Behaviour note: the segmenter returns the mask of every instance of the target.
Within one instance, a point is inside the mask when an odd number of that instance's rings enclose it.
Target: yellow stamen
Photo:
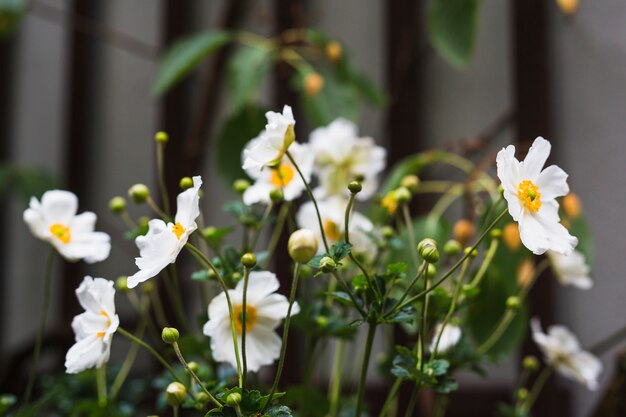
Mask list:
[[[104,337],[106,333],[104,332],[98,332],[97,334],[97,338],[102,338]]]
[[[185,228],[178,222],[176,222],[172,227],[172,232],[176,235],[177,239],[181,240],[180,239],[181,235],[185,232]]]
[[[66,244],[70,242],[71,238],[71,232],[69,228],[60,224],[53,224],[50,228],[50,232],[58,239],[63,243]]]
[[[341,232],[338,224],[334,222],[329,220],[325,220],[323,223],[324,232],[327,237],[332,241],[339,241],[341,237]]]
[[[285,164],[281,164],[281,165],[277,167],[272,169],[271,176],[271,180],[272,184],[276,186],[281,188],[286,186],[293,180],[295,172],[293,166]]]
[[[103,310],[102,310],[98,313],[106,318],[106,325],[107,327],[110,326],[111,322],[109,315]],[[106,332],[98,332],[97,334],[97,338],[102,338],[105,336]]]
[[[397,211],[398,204],[397,197],[395,191],[390,191],[381,201],[381,206],[386,209],[389,214],[392,215]]]
[[[250,305],[246,305],[246,332],[250,332],[257,320],[257,315],[256,308]],[[235,322],[236,331],[240,334],[242,333],[243,325],[243,305],[239,304],[233,308],[233,314]]]
[[[535,212],[539,210],[542,204],[540,198],[542,194],[538,192],[538,188],[531,180],[523,180],[518,186],[518,197],[523,204],[525,208],[533,212]]]

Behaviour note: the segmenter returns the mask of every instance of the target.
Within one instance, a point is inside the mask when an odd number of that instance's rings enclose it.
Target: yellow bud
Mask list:
[[[516,223],[512,222],[504,226],[502,233],[502,238],[507,247],[512,251],[515,252],[520,249],[521,245],[521,241],[519,233],[519,229]]]
[[[318,242],[315,233],[307,229],[300,229],[292,233],[288,241],[288,251],[292,259],[297,262],[303,264],[308,262],[316,255],[318,248]]]
[[[580,215],[582,211],[582,207],[581,202],[578,196],[574,193],[571,192],[565,196],[562,201],[562,206],[564,211],[566,215],[572,219],[577,219]]]
[[[312,73],[307,74],[304,81],[304,88],[306,93],[308,97],[313,97],[317,96],[324,86],[325,80],[320,74],[315,72],[310,72]]]
[[[567,15],[572,15],[577,11],[579,4],[579,0],[556,0],[557,4],[563,14]]]
[[[453,235],[455,239],[463,245],[467,245],[473,236],[475,231],[475,227],[474,227],[473,223],[466,219],[462,219],[457,221],[453,229]]]
[[[186,387],[182,384],[178,382],[172,382],[167,386],[166,391],[166,399],[169,405],[173,406],[177,406],[183,403],[187,394]]]
[[[326,54],[328,58],[331,62],[336,62],[341,58],[342,54],[342,47],[340,43],[336,41],[330,41],[326,46]]]
[[[521,262],[518,267],[517,272],[517,282],[519,286],[523,288],[530,284],[531,281],[535,272],[535,265],[533,261],[529,259],[526,259]]]

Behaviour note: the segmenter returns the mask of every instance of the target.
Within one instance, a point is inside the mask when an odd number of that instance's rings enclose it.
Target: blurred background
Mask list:
[[[170,185],[185,175],[202,174],[205,185],[204,212],[211,225],[227,222],[221,205],[233,195],[227,183],[218,178],[218,139],[235,103],[226,91],[228,64],[233,48],[223,47],[167,92],[157,96],[153,88],[163,53],[176,39],[199,31],[242,28],[264,36],[275,36],[291,28],[314,27],[342,44],[358,69],[383,91],[386,98],[358,108],[359,131],[387,147],[390,164],[411,153],[446,144],[456,151],[493,157],[501,145],[515,142],[523,149],[539,134],[553,143],[552,160],[569,172],[571,188],[580,196],[597,246],[592,264],[595,287],[586,293],[543,283],[533,293],[533,308],[545,324],[562,323],[571,328],[588,347],[624,325],[626,318],[625,251],[626,159],[626,3],[609,0],[582,0],[575,13],[565,13],[554,0],[503,0],[461,1],[475,9],[475,27],[467,41],[468,56],[443,56],[431,46],[425,21],[427,2],[402,0],[275,0],[186,1],[146,0],[40,0],[28,2],[26,13],[15,21],[5,12],[0,25],[0,198],[0,392],[11,391],[17,367],[28,364],[40,309],[42,272],[47,246],[32,238],[21,219],[29,194],[49,184],[74,191],[80,198],[80,211],[89,210],[99,213],[98,229],[111,233],[114,243],[109,261],[91,266],[59,264],[45,342],[59,351],[48,354],[47,370],[58,370],[72,338],[69,322],[78,311],[74,290],[84,274],[113,278],[134,272],[135,245],[122,237],[123,225],[105,209],[111,196],[124,195],[129,186],[139,181],[156,188],[153,135],[162,128],[170,134],[166,162]],[[553,378],[536,416],[590,416],[616,372],[616,351],[604,355],[603,390],[592,393],[560,378]],[[495,400],[506,400],[516,376],[516,362],[492,370],[490,380],[468,377],[448,415],[488,416]],[[298,116],[306,105],[295,92],[289,69],[277,64],[261,81],[257,100],[264,108],[278,110],[286,103],[295,107],[298,133],[303,140],[316,122]],[[0,13],[20,2],[1,0]]]

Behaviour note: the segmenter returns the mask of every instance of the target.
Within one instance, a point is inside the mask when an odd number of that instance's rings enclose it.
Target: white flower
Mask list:
[[[345,240],[345,210],[348,203],[341,197],[336,196],[325,200],[319,200],[318,205],[321,217],[325,235],[330,246],[337,242]],[[376,245],[367,233],[373,233],[374,229],[372,222],[360,212],[353,211],[350,216],[350,242],[353,246],[353,253],[362,254],[369,259],[373,259],[377,251]],[[312,202],[307,202],[301,206],[297,214],[297,222],[300,227],[311,230],[316,234],[319,244],[318,253],[320,254],[325,252],[325,250],[316,212]]]
[[[271,168],[260,169],[256,167],[246,169],[246,173],[256,181],[244,192],[243,201],[247,206],[256,203],[269,203],[270,199],[270,193],[273,189],[282,188],[285,201],[291,201],[299,197],[306,188],[296,169],[287,157],[283,156],[280,160],[279,164]],[[293,143],[289,149],[289,151],[299,168],[308,183],[313,169],[314,156],[306,144]],[[255,146],[261,138],[257,137],[250,142],[246,147],[244,153]]]
[[[569,255],[563,255],[553,251],[547,251],[546,253],[551,263],[557,279],[564,285],[572,285],[581,289],[590,289],[593,285],[593,280],[589,277],[590,269],[586,262],[583,254],[575,250]]]
[[[68,261],[77,261],[81,259],[88,263],[92,263],[105,260],[109,255],[111,247],[109,235],[103,232],[94,232],[97,216],[92,212],[84,212],[77,215],[78,200],[75,194],[68,191],[52,190],[44,193],[40,202],[33,196],[30,201],[29,208],[24,211],[23,218],[33,234],[37,237],[50,243]]]
[[[67,353],[65,362],[66,372],[72,374],[94,367],[99,367],[108,362],[112,338],[119,325],[119,319],[116,313],[114,301],[115,291],[112,281],[86,276],[76,292],[80,304],[86,311],[79,315],[75,316],[72,322],[76,342]]]
[[[260,169],[266,166],[274,164],[280,160],[294,140],[295,136],[293,129],[295,122],[292,111],[290,106],[285,105],[282,114],[270,111],[266,113],[267,123],[263,132],[260,134],[258,142],[252,147],[244,152],[244,157],[243,170],[254,168]]]
[[[286,316],[289,304],[287,298],[274,292],[279,288],[279,282],[274,273],[267,271],[252,271],[249,278],[246,306],[246,353],[248,370],[255,372],[262,366],[271,364],[279,357],[282,343],[281,339],[274,331]],[[227,362],[236,368],[236,360],[232,338],[231,323],[225,293],[223,292],[212,300],[208,307],[209,321],[204,325],[203,333],[211,338],[211,349],[214,360],[218,362]],[[232,304],[240,356],[241,357],[241,342],[243,302],[243,279],[234,290],[228,290]],[[291,313],[292,317],[300,311],[298,304],[294,302]]]
[[[377,176],[385,167],[386,151],[383,147],[377,146],[372,138],[368,137],[359,138],[356,125],[340,117],[327,126],[316,129],[310,134],[310,144],[315,154],[317,173],[319,177],[320,185],[316,190],[316,194],[322,198],[334,195],[344,195],[347,191],[347,184],[359,177],[363,177],[362,184],[363,188],[356,198],[363,200],[369,198],[375,193],[378,186]]]
[[[504,190],[504,197],[508,204],[509,213],[519,225],[520,237],[523,244],[536,255],[544,254],[549,249],[562,254],[570,254],[578,242],[577,238],[571,236],[565,227],[559,222],[557,197],[566,195],[569,191],[567,183],[567,174],[560,168],[555,165],[542,169],[549,155],[551,146],[549,142],[539,136],[531,147],[524,161],[520,162],[515,157],[515,147],[511,145],[499,152],[497,156],[497,174],[502,183]]]
[[[577,338],[564,326],[555,325],[548,328],[548,334],[543,333],[538,319],[534,318],[531,322],[532,334],[534,340],[538,345],[545,357],[545,361],[563,375],[579,382],[591,390],[597,389],[598,385],[597,379],[602,370],[602,365],[598,358],[580,348]]]
[[[448,323],[442,331],[443,323],[438,323],[435,327],[434,331],[434,335],[429,348],[431,352],[434,352],[440,333],[441,335],[437,349],[437,353],[444,353],[448,351],[458,344],[461,338],[462,334],[461,328],[457,326]]]
[[[177,198],[177,211],[174,223],[166,223],[160,219],[154,219],[149,221],[149,229],[146,235],[137,237],[135,242],[140,251],[140,257],[135,259],[135,263],[139,267],[139,271],[127,279],[128,288],[133,288],[139,284],[157,275],[170,263],[174,263],[179,253],[187,242],[189,236],[197,227],[195,220],[199,215],[199,191],[202,181],[200,176],[194,176],[193,181],[193,187],[186,190],[179,194]]]

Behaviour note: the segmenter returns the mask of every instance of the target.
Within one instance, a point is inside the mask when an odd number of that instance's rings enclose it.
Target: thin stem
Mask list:
[[[206,388],[202,382],[192,369],[188,365],[183,356],[181,352],[177,342],[174,342],[172,345],[177,357],[181,363],[197,384],[198,384],[205,394],[207,394],[211,400],[219,407],[223,406]]]
[[[139,226],[132,220],[127,211],[122,211],[124,212],[120,213],[120,217],[127,227],[131,230],[135,229]]]
[[[381,410],[379,417],[386,417],[387,413],[395,403],[395,399],[399,389],[403,381],[399,378],[396,379],[389,392]]]
[[[242,346],[242,362],[243,368],[242,372],[243,386],[242,388],[245,388],[247,372],[246,342],[246,336],[247,330],[246,326],[247,306],[247,292],[250,272],[250,268],[244,266],[243,286],[242,309],[242,328],[241,332]]]
[[[151,196],[147,196],[146,202],[153,211],[160,217],[164,220],[168,220],[170,218],[169,215],[159,208],[155,201],[153,200]]]
[[[372,348],[373,343],[376,331],[376,322],[371,321],[369,324],[368,331],[365,348],[365,352],[362,363],[360,376],[357,394],[357,402],[356,406],[355,417],[360,417],[362,412],[363,402],[363,398],[365,390],[366,380]]]
[[[590,352],[591,352],[597,355],[601,355],[607,351],[626,337],[626,327],[623,327],[609,336],[594,345],[590,348]]]
[[[169,217],[170,213],[169,198],[165,179],[164,160],[164,154],[165,142],[160,142],[160,140],[157,144],[157,167],[159,182],[160,191],[165,214]]]
[[[173,406],[173,417],[179,417],[179,406]]]
[[[24,396],[23,403],[25,405],[29,403],[37,373],[42,345],[45,328],[46,318],[47,318],[51,295],[51,286],[53,265],[55,256],[55,249],[51,248],[49,252],[45,268],[43,302],[41,312],[38,332],[36,338],[30,373]]]
[[[261,413],[263,415],[272,400],[273,396],[277,389],[281,376],[284,364],[285,356],[287,345],[289,329],[291,318],[291,312],[295,299],[301,267],[301,263],[296,263],[294,269],[292,285],[290,290],[289,305],[286,316],[283,329],[281,350],[277,370],[271,390],[267,401]]]
[[[313,202],[317,217],[324,246],[327,253],[329,252],[329,246],[326,237],[321,216],[317,202],[314,196],[313,192],[305,178],[302,173],[299,167],[289,152],[287,151],[285,154],[296,169],[305,186],[307,192],[312,202]]]
[[[152,303],[155,314],[157,325],[162,328],[167,326],[168,322],[165,315],[161,298],[158,290],[155,285],[151,291],[152,299]]]
[[[247,250],[250,252],[254,252],[259,240],[263,230],[268,220],[274,206],[273,202],[270,201],[265,210],[258,228],[257,232],[252,240],[251,247]]]
[[[437,394],[435,401],[434,412],[434,417],[444,417],[448,405],[449,399],[448,395]]]
[[[422,266],[418,271],[416,275],[407,288],[404,293],[401,297],[397,304],[402,304],[402,303],[406,298],[410,292],[410,291],[415,285],[419,280],[421,276],[427,274],[428,268],[428,264],[427,262],[423,262]]]
[[[170,301],[174,308],[175,313],[181,326],[183,331],[187,331],[187,320],[185,316],[181,294],[176,271],[173,265],[171,267],[163,270],[165,277],[164,281],[169,297]]]
[[[363,318],[367,317],[367,313],[362,309],[353,293],[347,283],[343,280],[341,276],[337,271],[333,271],[332,274],[348,295],[353,303],[358,312],[360,313]]]
[[[419,387],[416,385],[412,391],[411,396],[408,403],[404,417],[411,417],[413,414],[414,409],[416,405],[419,391]]]
[[[491,242],[482,264],[474,278],[469,285],[473,288],[478,286],[482,280],[486,273],[493,259],[498,247],[499,243],[499,239],[493,239]]]
[[[173,369],[167,362],[154,348],[143,341],[131,333],[120,327],[116,330],[121,334],[140,346],[147,350],[159,361],[174,378],[177,381],[182,383],[182,380],[178,376]]]
[[[419,335],[418,336],[419,347],[418,356],[418,362],[420,370],[423,370],[425,351],[426,328],[427,324],[428,300],[428,294],[426,294],[423,302],[422,303],[422,311],[421,313],[422,317]],[[426,269],[425,273],[426,277],[424,290],[428,290],[429,285],[429,281]]]
[[[542,371],[535,381],[535,382],[527,399],[521,407],[523,412],[528,413],[534,404],[537,398],[544,386],[547,381],[551,375],[554,369],[552,366],[546,366]]]
[[[107,397],[106,374],[106,363],[104,365],[96,369],[97,390],[98,396],[98,403],[100,407],[104,408],[107,404]]]
[[[350,245],[349,231],[349,227],[350,213],[351,213],[355,198],[355,194],[350,193],[349,201],[346,207],[345,214],[344,234],[346,243]],[[368,272],[356,258],[350,250],[349,257],[356,266],[361,270],[367,281],[369,287],[374,291],[378,292],[378,288],[373,286],[372,281]]]
[[[291,207],[291,202],[284,202],[281,206],[278,215],[277,220],[268,244],[268,254],[267,261],[265,266],[267,267],[271,261],[274,252],[277,246],[281,236],[287,216]]]
[[[408,204],[403,204],[402,209],[404,220],[405,221],[410,245],[411,249],[410,251],[412,255],[414,262],[416,266],[419,264],[419,260],[418,255],[416,250],[417,244],[413,224],[410,213]]]
[[[333,366],[330,380],[328,396],[329,398],[329,410],[328,417],[334,417],[337,415],[342,382],[341,381],[343,366],[343,358],[345,351],[346,344],[343,340],[337,339],[335,346],[335,350],[333,360]]]

